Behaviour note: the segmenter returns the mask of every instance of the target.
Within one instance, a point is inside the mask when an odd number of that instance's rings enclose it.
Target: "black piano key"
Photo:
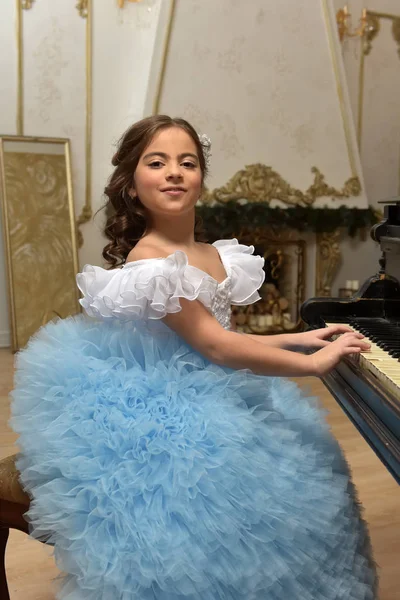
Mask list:
[[[379,346],[385,351],[392,352],[400,350],[400,346],[398,345],[383,344],[383,345]]]
[[[349,324],[357,331],[386,352],[397,362],[400,358],[400,330],[399,323],[393,323],[383,319],[366,319],[349,319]]]

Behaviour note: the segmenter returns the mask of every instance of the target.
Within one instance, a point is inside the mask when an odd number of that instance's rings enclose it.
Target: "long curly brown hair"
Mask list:
[[[147,231],[146,209],[136,196],[134,203],[128,191],[132,188],[134,174],[141,156],[153,138],[159,131],[173,127],[180,127],[189,134],[196,146],[203,182],[207,174],[207,167],[202,145],[194,128],[185,120],[181,118],[173,118],[163,115],[156,115],[144,119],[131,126],[123,135],[118,144],[118,148],[112,159],[112,163],[115,168],[104,191],[107,201],[103,208],[106,210],[107,218],[104,233],[110,241],[104,248],[102,254],[104,259],[110,264],[110,269],[119,266],[125,262],[127,256],[131,250]],[[205,241],[200,221],[196,218],[195,236],[198,241]]]

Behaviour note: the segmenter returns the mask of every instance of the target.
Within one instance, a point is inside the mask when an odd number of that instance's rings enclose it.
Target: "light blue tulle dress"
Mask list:
[[[294,383],[280,378],[259,376],[214,365],[193,350],[160,321],[165,314],[180,311],[180,299],[199,300],[228,329],[232,305],[245,305],[256,301],[263,278],[263,259],[253,255],[253,248],[224,240],[215,243],[228,276],[222,284],[188,263],[186,255],[179,251],[164,259],[142,260],[112,271],[88,265],[77,278],[88,317],[81,315],[45,325],[17,357],[16,386],[12,396],[12,427],[19,433],[21,482],[33,499],[27,516],[33,537],[53,543],[58,566],[64,572],[58,597],[67,600],[366,600],[376,598],[376,576],[367,533],[345,461],[314,399],[305,397]]]

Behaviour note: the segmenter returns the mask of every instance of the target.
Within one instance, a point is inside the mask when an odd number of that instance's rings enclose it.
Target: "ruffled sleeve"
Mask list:
[[[265,263],[264,258],[258,255],[254,255],[254,246],[249,246],[239,243],[237,239],[217,241],[213,244],[217,249],[227,272],[231,280],[231,303],[238,306],[251,304],[261,299],[258,290],[265,280],[265,273],[263,269]]]
[[[188,265],[187,255],[181,251],[177,251],[166,258],[156,259],[147,259],[129,263],[122,268],[111,270],[107,270],[97,266],[86,265],[81,273],[77,274],[77,284],[84,297],[79,301],[89,316],[105,319],[117,318],[122,320],[139,319],[161,319],[168,313],[175,313],[181,310],[180,299],[199,300],[210,310],[218,283],[213,278],[199,270]]]

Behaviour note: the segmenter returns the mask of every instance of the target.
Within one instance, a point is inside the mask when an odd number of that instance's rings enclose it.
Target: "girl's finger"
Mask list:
[[[352,330],[349,326],[343,325],[331,325],[322,331],[329,332],[331,335],[341,333],[351,332]]]
[[[363,339],[365,336],[363,334],[356,332],[345,332],[347,333],[343,334],[342,339]]]
[[[357,354],[361,352],[361,348],[356,346],[348,346],[350,347],[345,347],[343,350],[343,354],[346,355],[353,354]]]

